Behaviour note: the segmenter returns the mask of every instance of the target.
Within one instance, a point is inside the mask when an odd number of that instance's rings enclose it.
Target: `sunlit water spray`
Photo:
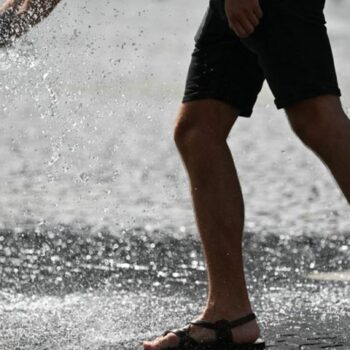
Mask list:
[[[0,200],[0,273],[1,277],[0,316],[1,331],[0,348],[43,349],[105,349],[109,346],[120,349],[135,349],[139,340],[159,335],[165,327],[178,326],[196,316],[204,305],[207,285],[205,267],[195,226],[187,178],[172,138],[173,126],[193,45],[193,36],[206,7],[206,1],[191,4],[184,1],[125,2],[69,2],[61,4],[52,16],[12,47],[0,50],[1,185]],[[228,141],[236,160],[246,201],[247,217],[245,243],[248,282],[253,301],[267,340],[274,338],[275,332],[322,325],[326,328],[342,330],[349,315],[349,286],[347,280],[317,280],[313,277],[346,275],[349,270],[349,247],[350,218],[348,205],[324,168],[314,156],[307,152],[291,133],[283,114],[275,111],[270,93],[264,87],[252,119],[239,121]],[[329,22],[345,105],[349,105],[348,44],[348,24],[340,20],[348,5],[344,2],[329,7]]]

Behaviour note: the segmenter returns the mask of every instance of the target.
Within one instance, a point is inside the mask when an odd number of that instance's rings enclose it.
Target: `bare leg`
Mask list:
[[[330,95],[325,95],[319,97],[303,101],[287,109],[287,112],[291,125],[296,133],[304,143],[318,155],[322,161],[326,164],[333,175],[344,195],[350,204],[350,121],[344,112],[338,97]]]
[[[185,103],[180,110],[175,131],[175,140],[190,178],[191,191],[197,223],[204,250],[208,271],[209,286],[207,304],[201,315],[196,319],[205,319],[213,322],[219,319],[225,318],[230,320],[245,316],[252,311],[247,291],[242,260],[242,237],[244,222],[244,205],[240,186],[232,156],[226,141],[228,135],[238,115],[237,111],[226,104],[215,100],[208,99]],[[259,328],[255,320],[244,325],[233,329],[232,333],[236,342],[254,342],[260,335]],[[159,349],[169,346],[175,346],[178,342],[177,336],[171,333],[164,337],[159,337],[155,341],[144,343],[145,349]],[[216,339],[213,331],[194,326],[191,326],[190,335],[197,340],[209,340]]]

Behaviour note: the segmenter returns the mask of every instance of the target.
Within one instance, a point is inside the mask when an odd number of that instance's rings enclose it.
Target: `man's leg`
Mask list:
[[[332,173],[350,205],[350,121],[344,112],[341,105],[339,97],[331,95],[325,95],[303,101],[285,109],[292,127],[301,140],[311,149],[315,152],[328,167]]]
[[[207,304],[198,319],[205,319],[213,322],[223,318],[230,320],[245,316],[252,312],[245,281],[242,257],[242,237],[244,222],[244,205],[240,186],[231,152],[226,142],[227,137],[238,115],[237,111],[225,103],[212,99],[203,99],[182,104],[176,123],[174,138],[189,176],[192,196],[196,219],[204,250],[208,271],[209,286]],[[255,320],[233,329],[232,333],[236,342],[254,342],[260,335],[259,328]],[[159,349],[178,344],[178,337],[171,333],[164,337],[159,337],[155,341],[144,343],[145,349]],[[215,339],[214,331],[191,325],[190,335],[197,340],[210,340]]]

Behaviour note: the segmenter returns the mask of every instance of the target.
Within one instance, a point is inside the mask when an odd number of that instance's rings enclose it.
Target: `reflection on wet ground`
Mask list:
[[[63,226],[58,230],[14,232],[9,229],[0,233],[1,254],[0,258],[2,275],[0,300],[1,348],[35,348],[104,349],[109,346],[121,349],[135,349],[141,340],[157,335],[163,327],[178,326],[196,317],[204,304],[206,293],[206,271],[199,241],[193,237],[179,238],[157,232],[148,232],[140,228],[122,232],[116,237],[107,232],[91,235],[86,232],[74,232]],[[350,269],[349,252],[350,236],[315,237],[311,236],[288,237],[271,234],[257,234],[246,232],[244,242],[247,279],[254,306],[266,340],[274,343],[278,334],[308,332],[309,337],[314,332],[334,332],[345,337],[343,341],[349,341],[350,301],[350,285],[344,281],[308,279],[307,274],[319,272],[345,271]]]
[[[0,349],[43,350],[136,349],[142,339],[151,339],[169,327],[182,325],[199,314],[206,298],[206,271],[195,227],[187,177],[172,139],[173,123],[182,94],[194,36],[209,1],[159,1],[123,0],[102,2],[85,0],[62,2],[54,14],[11,48],[0,51],[1,89],[0,200]],[[273,108],[273,98],[265,85],[260,95],[252,121],[241,118],[233,130],[228,141],[235,158],[246,202],[245,258],[248,287],[264,336],[269,344],[277,344],[278,335],[284,335],[277,349],[305,349],[305,337],[342,335],[349,342],[350,309],[349,264],[350,217],[348,204],[319,160],[304,148],[292,133],[284,115]],[[350,86],[348,1],[327,1],[328,26],[334,51],[345,109],[349,107]],[[308,347],[322,348],[316,344]]]

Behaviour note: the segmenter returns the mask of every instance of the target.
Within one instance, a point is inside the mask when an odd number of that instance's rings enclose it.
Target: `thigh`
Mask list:
[[[264,80],[264,75],[258,63],[256,55],[244,46],[239,39],[229,27],[226,17],[223,13],[223,0],[212,0],[209,5],[199,28],[195,36],[195,46],[192,54],[187,76],[183,102],[207,98],[217,99],[238,109],[241,116],[249,117],[251,113]]]
[[[285,108],[299,101],[326,94],[330,94],[340,96],[332,52],[327,33],[325,17],[323,12],[324,0],[260,0],[264,13],[264,17],[257,29],[252,35],[242,41],[252,52],[256,53],[269,85],[275,97],[275,103],[278,108]]]

